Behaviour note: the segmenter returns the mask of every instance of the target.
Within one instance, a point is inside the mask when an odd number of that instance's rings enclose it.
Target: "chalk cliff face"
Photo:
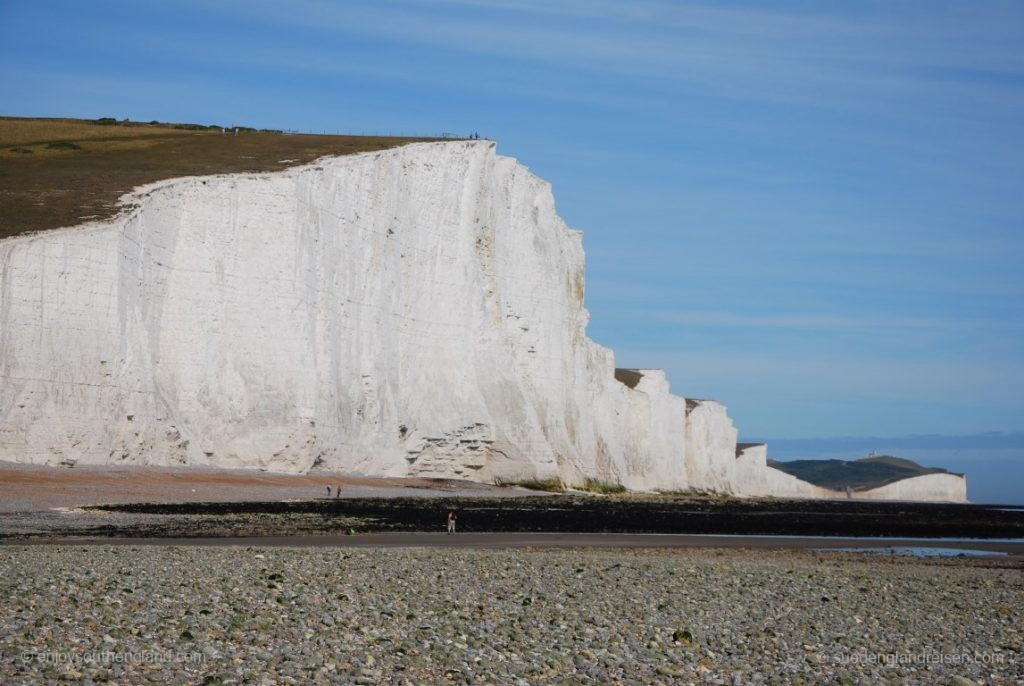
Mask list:
[[[556,215],[550,187],[512,159],[498,156],[489,141],[414,144],[384,152],[326,159],[287,172],[177,179],[144,187],[128,197],[133,209],[117,220],[0,241],[0,459],[20,462],[186,464],[299,472],[317,468],[382,475],[450,476],[482,480],[556,476],[574,484],[591,477],[640,489],[699,488],[740,492],[764,462],[745,467],[735,456],[736,432],[720,404],[671,396],[663,373],[634,369],[625,381],[616,377],[612,353],[586,338],[582,238]]]
[[[685,401],[669,395],[663,375],[648,372],[635,390],[615,380],[612,353],[586,339],[582,240],[556,216],[550,188],[511,159],[498,157],[490,141],[413,145],[376,154],[329,159],[284,173],[178,179],[138,190],[132,200],[138,207],[121,220],[0,242],[2,285],[0,305],[0,459],[41,463],[108,462],[208,465],[301,471],[317,467],[385,475],[417,474],[485,479],[559,476],[573,482],[590,476],[637,487],[687,488]],[[732,430],[723,414],[709,423],[729,434]]]

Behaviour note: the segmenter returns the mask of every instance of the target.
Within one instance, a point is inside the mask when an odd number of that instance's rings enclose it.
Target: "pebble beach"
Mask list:
[[[36,683],[379,684],[833,683],[838,684],[1024,684],[1023,576],[1018,562],[970,559],[929,560],[804,551],[682,550],[500,550],[417,548],[376,549],[256,547],[5,546],[0,552],[0,684]]]

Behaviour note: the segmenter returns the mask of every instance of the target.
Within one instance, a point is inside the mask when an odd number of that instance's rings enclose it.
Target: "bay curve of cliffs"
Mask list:
[[[181,178],[145,186],[125,197],[127,209],[118,219],[0,240],[0,460],[41,464],[102,464],[191,465],[301,472],[318,469],[386,476],[454,477],[480,481],[557,478],[572,485],[592,478],[640,490],[700,489],[746,495],[829,498],[838,495],[767,466],[764,446],[741,446],[723,405],[671,395],[664,374],[656,370],[616,370],[612,352],[587,339],[582,238],[558,217],[549,185],[510,158],[499,156],[490,140],[411,144],[376,153],[327,158],[282,172]],[[955,474],[928,474],[856,495],[926,500],[965,500],[965,481]]]

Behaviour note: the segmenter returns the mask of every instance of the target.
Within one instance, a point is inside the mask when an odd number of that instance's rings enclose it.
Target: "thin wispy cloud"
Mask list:
[[[744,315],[732,311],[724,312],[692,311],[646,311],[642,314],[656,320],[690,326],[717,328],[775,329],[828,331],[833,330],[852,330],[856,331],[877,330],[897,331],[910,330],[931,330],[946,331],[963,327],[967,322],[946,319],[915,317],[892,317],[882,318],[874,316],[859,317],[850,315],[790,314],[777,315],[765,314]],[[1020,331],[1024,328],[1024,322],[1005,322],[1006,327]]]
[[[934,434],[920,434],[889,436],[852,436],[801,438],[796,439],[780,437],[772,438],[760,437],[789,452],[806,452],[871,451],[881,445],[904,449],[1003,451],[1016,450],[1024,450],[1024,432],[1010,432],[993,431],[960,435]]]
[[[960,97],[1010,99],[1013,104],[1024,107],[1024,99],[976,79],[953,79],[954,70],[979,69],[993,61],[993,54],[970,51],[951,52],[925,28],[909,23],[903,27],[887,22],[824,17],[806,13],[649,3],[556,4],[547,8],[528,3],[422,3],[418,2],[342,3],[299,0],[286,5],[251,1],[220,13],[299,27],[316,33],[369,34],[393,41],[501,57],[515,62],[534,61],[644,79],[696,84],[723,97],[873,109],[885,108],[885,102],[874,104],[858,94],[912,98],[958,90]],[[1009,74],[1024,74],[1024,63],[996,41],[991,48]],[[539,22],[537,17],[587,18],[587,24]],[[904,69],[943,69],[941,78],[922,78],[920,71],[904,75]],[[468,14],[440,10],[459,7],[475,10]]]

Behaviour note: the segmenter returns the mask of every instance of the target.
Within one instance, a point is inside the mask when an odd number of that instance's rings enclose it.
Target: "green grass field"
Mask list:
[[[0,117],[0,238],[116,216],[119,197],[134,187],[173,177],[227,173],[273,171],[305,163],[326,155],[340,155],[381,150],[412,142],[438,139],[365,136],[290,134],[273,131],[247,129],[223,135],[220,128],[188,124],[118,122],[112,119],[91,120]]]

